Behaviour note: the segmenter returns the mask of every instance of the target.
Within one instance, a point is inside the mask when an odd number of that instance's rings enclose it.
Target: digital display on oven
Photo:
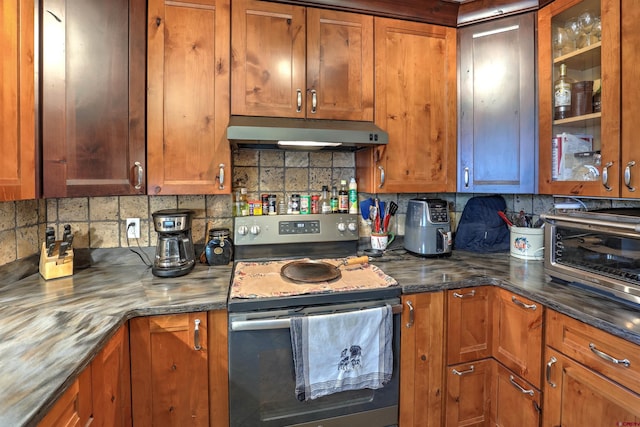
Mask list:
[[[312,220],[308,221],[279,221],[279,235],[304,234],[320,234],[320,221],[316,220]]]

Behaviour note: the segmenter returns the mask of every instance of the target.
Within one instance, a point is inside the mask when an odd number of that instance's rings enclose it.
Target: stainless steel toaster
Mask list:
[[[452,236],[450,219],[447,201],[439,199],[414,198],[409,200],[406,214],[405,225],[404,248],[409,251],[424,256],[438,256],[443,255],[447,256],[451,254],[452,246]]]

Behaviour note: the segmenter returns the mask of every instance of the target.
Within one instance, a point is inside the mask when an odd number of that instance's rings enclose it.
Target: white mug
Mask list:
[[[395,235],[392,233],[371,233],[371,248],[379,250],[385,250],[388,246],[395,239]]]

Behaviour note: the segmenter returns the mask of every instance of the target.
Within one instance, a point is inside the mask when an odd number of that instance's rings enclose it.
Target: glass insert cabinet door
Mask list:
[[[540,157],[540,193],[619,197],[622,169],[620,163],[620,0],[557,0],[540,10],[538,15],[539,117]]]

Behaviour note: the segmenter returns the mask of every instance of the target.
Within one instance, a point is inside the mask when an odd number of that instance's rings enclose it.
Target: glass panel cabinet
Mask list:
[[[621,51],[620,0],[557,0],[540,10],[538,17],[539,39],[538,53],[539,81],[540,193],[618,197],[620,193],[620,181],[623,170],[620,165],[621,143],[620,139],[621,117],[620,101],[621,83],[620,61]]]

